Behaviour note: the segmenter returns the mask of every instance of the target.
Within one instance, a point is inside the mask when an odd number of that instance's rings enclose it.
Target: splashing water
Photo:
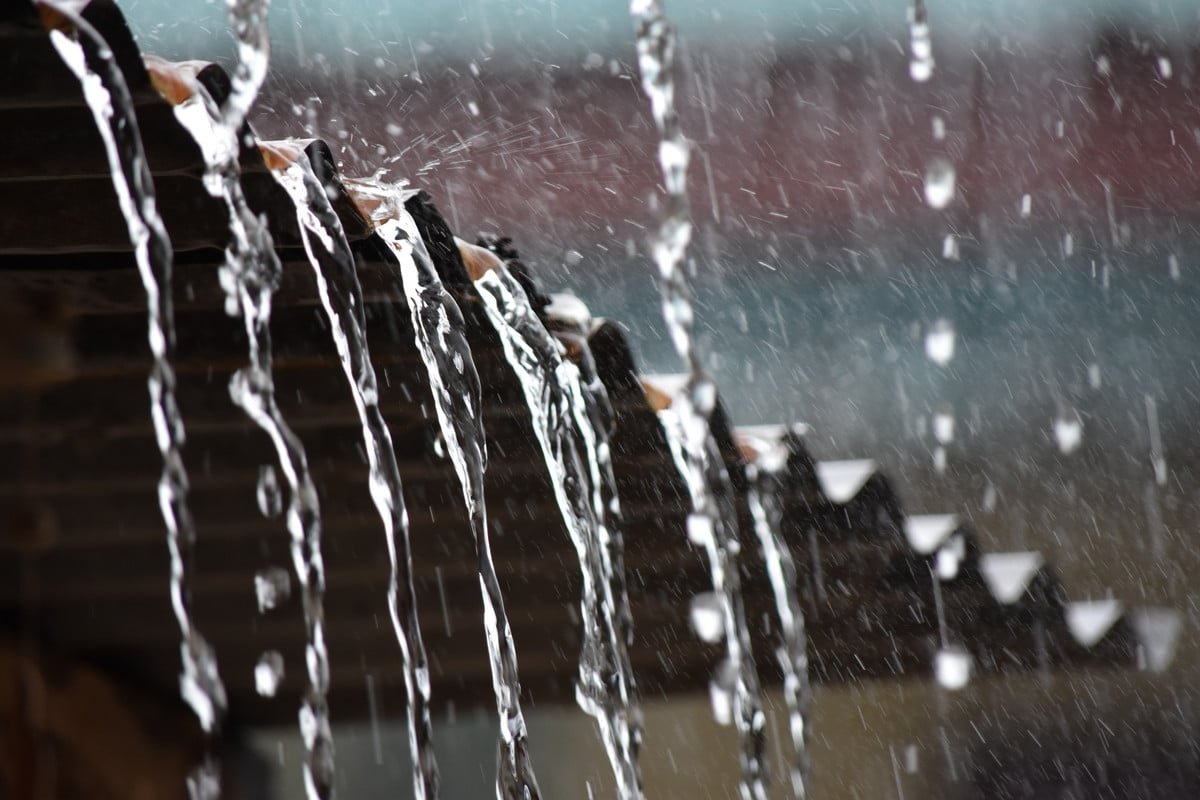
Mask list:
[[[632,670],[627,651],[622,610],[618,605],[619,587],[615,576],[604,495],[599,439],[588,410],[578,366],[564,358],[563,346],[552,337],[535,314],[522,288],[503,266],[498,265],[475,281],[487,313],[502,343],[507,360],[519,380],[550,477],[557,505],[580,562],[583,636],[576,693],[577,703],[596,720],[623,800],[641,798],[641,780],[637,761],[640,733]]]
[[[200,86],[194,86],[191,96],[174,107],[176,117],[199,145],[206,162],[204,183],[208,192],[225,206],[230,234],[220,281],[226,292],[226,308],[234,314],[240,312],[249,345],[248,366],[235,372],[229,383],[230,397],[271,440],[288,488],[286,524],[291,540],[292,563],[301,592],[306,628],[307,686],[299,714],[305,741],[304,780],[308,798],[322,800],[333,795],[334,750],[328,710],[329,660],[324,631],[325,572],[321,546],[321,517],[318,498],[303,445],[284,419],[275,398],[270,327],[273,294],[279,283],[282,269],[264,219],[251,212],[243,192],[238,154],[246,114],[252,106],[267,72],[269,45],[266,0],[229,0],[230,17],[238,42],[238,59],[231,81],[231,92],[217,109]],[[260,511],[272,517],[283,507],[275,470],[265,467],[258,488]]]
[[[802,800],[807,796],[807,778],[809,770],[809,755],[807,746],[808,714],[811,704],[811,688],[808,671],[807,639],[804,616],[797,590],[797,568],[789,548],[782,534],[782,511],[778,495],[778,478],[769,471],[752,464],[748,469],[748,485],[747,498],[771,586],[779,625],[779,645],[776,651],[776,657],[784,676],[783,689],[789,716],[789,727],[795,758],[789,770],[795,799]]]
[[[306,154],[301,153],[285,170],[272,173],[293,200],[306,254],[312,267],[331,332],[360,419],[369,466],[369,491],[384,528],[390,568],[388,607],[394,631],[401,650],[407,699],[407,714],[415,796],[420,800],[437,797],[440,780],[432,745],[429,666],[420,630],[412,571],[408,516],[402,493],[401,480],[390,433],[378,405],[378,386],[365,335],[364,303],[352,251],[322,183],[316,177]],[[306,743],[316,740],[322,720],[302,715],[301,723]]]
[[[445,448],[456,471],[474,536],[493,686],[500,723],[500,767],[497,777],[497,796],[503,800],[540,796],[528,749],[526,724],[521,706],[517,654],[490,547],[484,484],[486,455],[479,380],[464,329],[461,311],[444,287],[412,217],[405,208],[403,188],[372,180],[351,181],[353,190],[378,202],[372,215],[376,232],[398,260],[400,280],[411,315],[417,347],[428,375]]]
[[[54,29],[49,36],[64,64],[79,81],[105,151],[116,196],[126,223],[148,305],[148,340],[154,363],[147,381],[156,440],[164,464],[157,490],[170,556],[170,597],[181,636],[182,672],[180,676],[181,695],[195,713],[203,730],[211,736],[218,729],[226,708],[226,696],[213,649],[192,623],[189,606],[195,526],[187,503],[188,479],[181,452],[186,435],[176,400],[176,379],[172,361],[175,345],[172,291],[173,251],[157,208],[153,185],[128,88],[106,42],[85,20],[63,5],[46,4],[71,22],[79,39]],[[189,792],[195,800],[207,800],[219,794],[220,780],[218,767],[210,755],[188,779]]]
[[[926,82],[932,77],[935,64],[932,52],[932,44],[926,9],[924,0],[915,0],[914,4],[909,10],[910,38],[910,62],[909,67],[910,77],[916,82],[921,83]]]
[[[687,383],[660,416],[670,440],[676,463],[689,489],[694,515],[709,518],[713,534],[705,545],[714,591],[722,595],[726,630],[727,663],[732,670],[734,716],[741,741],[741,792],[744,798],[765,798],[767,777],[765,719],[762,711],[758,677],[749,642],[732,544],[737,546],[736,516],[723,513],[713,486],[728,488],[728,476],[718,455],[714,458],[709,419],[716,403],[716,390],[711,378],[706,375],[693,337],[694,319],[691,291],[682,268],[693,227],[685,184],[689,150],[674,103],[675,32],[659,0],[631,0],[630,9],[635,26],[639,69],[659,135],[658,153],[665,191],[662,222],[650,245],[659,272],[663,314],[675,348],[688,367]]]

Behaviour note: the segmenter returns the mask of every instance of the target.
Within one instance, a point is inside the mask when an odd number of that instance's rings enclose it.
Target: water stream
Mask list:
[[[789,717],[789,730],[792,742],[794,758],[789,771],[794,796],[799,800],[807,797],[807,778],[809,770],[809,758],[807,744],[808,713],[811,702],[811,688],[808,671],[807,641],[804,616],[798,593],[797,566],[782,532],[783,510],[780,503],[778,476],[762,462],[749,465],[747,499],[770,582],[779,628],[779,643],[775,654],[783,674],[783,691]]]
[[[290,535],[293,567],[300,589],[306,628],[307,685],[300,712],[301,727],[314,733],[305,737],[304,780],[309,800],[325,800],[333,795],[334,751],[328,712],[329,660],[324,631],[325,566],[321,550],[322,523],[318,497],[303,445],[284,419],[275,398],[270,323],[273,296],[283,272],[266,222],[248,207],[241,182],[239,143],[246,114],[251,107],[267,71],[269,44],[266,2],[231,2],[231,17],[238,42],[238,62],[234,69],[230,95],[216,109],[200,86],[193,87],[192,95],[174,107],[176,117],[199,145],[206,161],[205,187],[227,210],[229,241],[220,275],[228,310],[241,316],[248,341],[248,366],[235,372],[229,383],[230,397],[269,436],[288,487],[286,524]]]
[[[660,416],[669,435],[676,463],[687,485],[694,510],[688,528],[706,549],[714,591],[720,596],[727,661],[718,669],[723,681],[732,684],[732,716],[741,738],[742,794],[747,800],[765,798],[767,781],[765,718],[762,710],[759,683],[746,624],[736,563],[737,541],[737,512],[723,506],[718,496],[730,496],[729,477],[713,443],[709,420],[716,404],[716,386],[706,373],[693,335],[694,315],[691,291],[684,271],[686,252],[693,230],[685,180],[690,151],[675,107],[674,84],[676,35],[659,0],[631,0],[630,9],[635,25],[641,79],[659,134],[658,155],[665,191],[661,224],[651,241],[653,259],[659,272],[663,314],[676,350],[687,366],[686,381]]]
[[[390,567],[388,606],[395,635],[402,653],[407,702],[407,716],[415,796],[420,800],[439,797],[439,775],[432,744],[429,665],[421,635],[413,580],[408,517],[391,436],[378,405],[378,386],[366,339],[363,295],[357,276],[354,258],[338,217],[331,206],[324,186],[314,173],[306,155],[302,154],[284,170],[273,174],[293,199],[306,253],[313,268],[325,313],[360,418],[369,466],[369,490],[384,527]],[[306,747],[312,747],[321,734],[318,718],[302,716],[302,731]]]
[[[443,285],[412,217],[404,207],[404,188],[374,180],[351,181],[352,189],[378,203],[372,215],[378,235],[398,260],[400,280],[411,316],[417,346],[428,375],[443,441],[459,481],[475,543],[491,672],[500,724],[497,795],[500,800],[523,800],[540,796],[528,748],[527,730],[521,705],[517,654],[491,551],[484,487],[486,452],[479,379],[465,334],[462,313]]]
[[[226,697],[214,651],[191,620],[189,593],[193,570],[192,555],[196,531],[188,504],[188,478],[181,451],[186,433],[176,400],[176,379],[173,364],[175,337],[172,293],[173,249],[157,208],[152,178],[146,161],[137,120],[126,83],[106,42],[86,21],[65,6],[46,4],[70,22],[78,38],[56,29],[49,36],[63,63],[79,81],[103,144],[118,202],[124,217],[148,304],[148,341],[154,361],[147,381],[156,440],[163,462],[157,490],[170,556],[170,597],[181,636],[182,672],[180,676],[181,695],[195,713],[205,734],[215,735],[226,710]],[[190,795],[196,800],[215,798],[220,792],[220,771],[210,753],[188,779]]]
[[[641,780],[637,757],[641,734],[634,679],[627,649],[628,612],[623,576],[617,577],[614,556],[620,557],[619,535],[609,524],[609,505],[617,500],[609,460],[606,430],[598,431],[592,420],[602,413],[602,400],[591,380],[590,402],[578,367],[564,356],[563,346],[546,330],[516,279],[499,262],[475,281],[489,318],[500,339],[508,362],[520,382],[562,519],[580,562],[582,643],[575,698],[583,710],[595,719],[622,799],[641,798]]]

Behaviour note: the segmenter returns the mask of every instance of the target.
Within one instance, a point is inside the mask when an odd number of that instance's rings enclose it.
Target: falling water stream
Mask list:
[[[789,716],[789,728],[794,754],[790,775],[794,796],[799,800],[807,797],[807,780],[809,764],[807,745],[807,716],[811,701],[805,621],[798,594],[797,567],[782,532],[783,511],[778,494],[779,484],[775,469],[786,464],[767,464],[761,459],[748,467],[747,499],[769,578],[779,625],[779,644],[776,651],[777,659],[783,674],[783,690]]]
[[[746,800],[765,798],[767,779],[765,719],[744,610],[736,561],[737,544],[736,513],[729,513],[717,496],[729,496],[729,477],[713,442],[709,421],[716,403],[716,387],[705,371],[693,336],[694,310],[683,263],[693,230],[685,182],[690,147],[684,136],[674,102],[675,32],[659,0],[631,0],[642,82],[660,137],[658,153],[665,191],[662,222],[650,245],[659,272],[663,312],[674,346],[688,368],[686,383],[661,414],[678,467],[691,495],[693,514],[689,521],[689,534],[706,548],[713,587],[721,601],[727,660],[718,671],[721,683],[731,683],[732,715],[741,739],[741,793]]]
[[[501,341],[508,362],[520,382],[555,495],[557,507],[580,560],[582,643],[576,694],[578,704],[595,719],[623,800],[641,798],[641,781],[637,758],[641,733],[634,681],[626,644],[628,609],[623,577],[618,577],[614,555],[620,553],[619,534],[609,523],[608,504],[617,500],[608,457],[607,431],[594,426],[592,419],[602,413],[594,381],[589,381],[592,400],[588,399],[579,368],[564,356],[563,346],[545,329],[517,280],[499,262],[475,281],[488,316]]]
[[[61,30],[52,30],[49,37],[66,67],[78,78],[102,141],[119,205],[126,222],[148,305],[148,341],[154,361],[147,382],[151,400],[151,415],[163,466],[157,490],[170,556],[170,591],[172,606],[181,634],[181,695],[197,716],[203,730],[210,736],[218,731],[227,703],[214,651],[190,619],[190,590],[195,529],[187,500],[188,479],[181,452],[186,435],[176,400],[176,379],[173,364],[175,341],[172,289],[173,253],[170,241],[157,209],[153,182],[145,156],[136,117],[126,83],[106,42],[86,21],[65,6],[45,4],[71,23],[79,39]],[[194,800],[209,800],[220,794],[220,772],[210,753],[188,779],[189,792]]]
[[[231,17],[238,40],[238,60],[231,83],[232,91],[216,110],[202,88],[194,86],[192,95],[174,107],[176,117],[197,142],[206,160],[205,187],[226,207],[230,240],[220,275],[229,310],[241,314],[249,345],[249,365],[233,374],[229,385],[230,397],[269,436],[288,487],[287,527],[290,534],[292,563],[300,588],[306,627],[306,664],[308,681],[299,716],[305,748],[304,781],[309,800],[323,800],[333,795],[334,753],[328,710],[329,660],[324,631],[325,568],[321,548],[322,525],[318,497],[303,445],[285,421],[275,399],[270,328],[272,297],[282,272],[266,222],[250,210],[243,192],[238,154],[244,120],[267,73],[269,45],[266,3],[261,0],[230,2]],[[269,663],[283,665],[278,653]],[[265,673],[258,669],[256,679]]]
[[[363,296],[356,272],[354,256],[321,181],[316,177],[306,155],[301,152],[291,165],[273,174],[294,202],[305,251],[313,269],[330,330],[360,418],[369,465],[369,491],[382,521],[391,571],[388,589],[388,604],[394,632],[401,649],[407,698],[407,714],[415,796],[420,800],[438,797],[439,775],[432,744],[429,666],[420,630],[412,571],[409,522],[390,433],[379,408],[377,382],[366,339]],[[302,719],[306,747],[318,736],[316,719]]]
[[[349,181],[352,190],[376,203],[372,216],[378,235],[397,259],[400,277],[414,329],[416,343],[428,375],[443,441],[458,478],[468,513],[475,543],[489,656],[500,726],[497,793],[499,800],[523,800],[540,796],[528,748],[527,730],[521,705],[517,655],[490,546],[484,487],[486,454],[479,379],[465,334],[461,310],[443,286],[414,220],[404,206],[404,189],[373,180]]]

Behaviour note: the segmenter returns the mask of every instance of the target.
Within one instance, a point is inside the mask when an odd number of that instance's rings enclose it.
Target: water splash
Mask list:
[[[378,386],[366,339],[363,296],[355,268],[354,256],[324,187],[314,174],[307,156],[302,152],[286,169],[272,173],[293,200],[306,254],[313,270],[330,329],[361,423],[369,468],[369,491],[383,525],[390,567],[388,606],[394,632],[401,650],[407,699],[407,714],[415,796],[420,800],[437,797],[440,780],[432,745],[429,666],[420,630],[412,571],[409,522],[391,436],[378,405]],[[301,716],[306,743],[319,735],[320,720]]]
[[[717,453],[715,459],[709,420],[716,403],[715,384],[705,372],[693,335],[694,309],[683,265],[693,229],[685,182],[690,149],[682,131],[674,100],[675,33],[660,0],[631,0],[630,9],[635,26],[639,69],[659,135],[658,157],[665,190],[662,221],[651,243],[653,258],[659,271],[664,318],[676,350],[688,366],[687,383],[660,416],[667,431],[677,465],[689,489],[695,516],[709,517],[713,534],[705,544],[714,591],[722,595],[725,615],[727,662],[733,671],[733,714],[741,741],[741,792],[744,798],[765,798],[767,777],[765,719],[762,711],[758,677],[750,646],[732,545],[737,542],[736,515],[723,512],[714,487],[727,488],[729,478]]]
[[[170,597],[181,636],[181,695],[196,715],[204,732],[216,734],[228,703],[214,651],[191,621],[189,596],[195,528],[187,501],[188,479],[181,452],[186,435],[176,399],[176,378],[172,362],[175,348],[172,290],[173,254],[170,241],[157,209],[152,177],[146,161],[136,117],[126,83],[107,43],[86,21],[66,6],[46,3],[74,27],[74,36],[61,30],[50,30],[50,39],[67,69],[78,79],[102,141],[118,203],[125,219],[148,306],[148,341],[154,361],[147,382],[156,441],[163,463],[157,491],[170,557]],[[188,779],[189,791],[195,800],[215,798],[220,789],[219,769],[210,756]]]
[[[626,645],[625,622],[618,598],[623,588],[614,575],[612,532],[609,525],[604,488],[604,459],[599,453],[601,442],[588,408],[579,368],[564,356],[563,346],[548,332],[531,307],[524,290],[499,263],[475,281],[490,321],[500,338],[507,359],[521,385],[562,518],[579,558],[581,579],[581,616],[583,631],[576,695],[580,707],[595,719],[623,800],[642,797],[637,756],[641,733],[633,676]]]
[[[416,343],[428,376],[444,445],[456,472],[472,527],[483,603],[486,636],[500,727],[497,795],[501,800],[535,798],[540,795],[529,752],[526,725],[521,705],[517,654],[491,551],[486,506],[484,480],[486,456],[481,400],[481,389],[460,310],[443,285],[413,218],[405,208],[402,187],[364,180],[349,182],[352,190],[373,200],[375,231],[397,259],[399,274],[413,325]]]
[[[229,382],[230,397],[271,440],[288,488],[286,525],[290,535],[292,563],[301,592],[306,629],[307,685],[298,716],[305,742],[304,781],[309,800],[324,800],[334,795],[334,750],[328,710],[329,660],[324,631],[325,570],[321,547],[322,524],[318,498],[303,445],[284,419],[275,398],[270,327],[272,299],[283,272],[265,221],[250,210],[244,194],[238,157],[245,119],[266,76],[270,48],[266,0],[229,0],[230,19],[236,35],[238,59],[232,76],[230,93],[217,108],[198,84],[174,109],[177,119],[196,141],[206,161],[205,187],[226,209],[229,239],[220,276],[226,295],[226,310],[241,316],[248,341],[248,365],[234,373]],[[256,492],[263,515],[274,516],[283,508],[275,470],[265,467]]]
[[[783,690],[789,716],[789,727],[795,759],[790,767],[791,783],[796,800],[807,798],[807,780],[810,762],[807,745],[808,715],[811,704],[811,687],[808,670],[807,640],[804,614],[799,600],[797,567],[782,533],[783,513],[778,494],[778,476],[753,464],[748,467],[748,485],[747,498],[771,586],[779,625],[779,644],[776,650],[776,657],[783,673]]]

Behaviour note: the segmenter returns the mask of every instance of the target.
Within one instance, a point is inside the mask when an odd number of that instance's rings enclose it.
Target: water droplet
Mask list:
[[[940,141],[944,139],[946,134],[945,121],[940,115],[935,115],[932,119],[932,134],[935,140]]]
[[[709,687],[710,701],[715,721],[720,725],[725,726],[732,724],[734,715],[734,696],[737,668],[729,660],[724,660],[718,665],[710,682]]]
[[[943,250],[942,252],[943,258],[950,260],[958,260],[960,256],[960,251],[958,237],[952,234],[947,234],[943,241]]]
[[[940,649],[936,655],[935,662],[935,673],[937,682],[944,688],[951,691],[960,690],[968,685],[972,668],[972,658],[969,652],[960,645],[949,645]]]
[[[687,533],[689,541],[698,546],[704,547],[713,542],[714,529],[712,520],[708,515],[692,513],[687,517]]]
[[[956,342],[956,332],[951,322],[943,318],[935,321],[930,327],[926,334],[925,341],[925,349],[927,357],[935,363],[941,366],[945,366],[954,358]]]
[[[1088,378],[1090,387],[1094,390],[1100,389],[1102,384],[1101,375],[1101,369],[1097,363],[1093,363],[1088,366]]]
[[[935,64],[932,53],[932,45],[929,25],[923,19],[919,20],[913,10],[910,10],[910,45],[911,57],[909,67],[910,76],[915,82],[922,83],[928,81],[932,76]]]
[[[724,635],[724,615],[720,598],[715,592],[704,592],[693,597],[690,606],[690,620],[693,630],[702,641],[712,644],[720,642]]]
[[[1173,74],[1173,65],[1169,58],[1165,56],[1160,56],[1157,60],[1158,71],[1163,80],[1170,80]]]
[[[266,518],[273,518],[279,516],[283,508],[282,492],[275,469],[271,464],[260,467],[256,491],[256,498],[259,510]]]
[[[933,462],[935,470],[939,475],[945,472],[947,465],[947,453],[945,448],[941,446],[935,448],[933,455]]]
[[[269,567],[258,572],[255,576],[255,589],[260,613],[268,611],[278,607],[289,599],[291,590],[290,574],[284,569],[279,567]]]
[[[952,409],[946,407],[942,407],[935,411],[933,419],[933,430],[935,438],[940,444],[945,445],[950,443],[954,440],[955,420]]]
[[[1061,412],[1054,423],[1054,436],[1060,450],[1063,454],[1071,454],[1080,447],[1083,437],[1083,422],[1078,412],[1074,408]]]
[[[1025,194],[1022,198],[1020,208],[1020,214],[1022,218],[1026,218],[1030,217],[1032,210],[1032,198],[1030,194]]]
[[[938,157],[931,161],[925,176],[924,193],[927,204],[932,208],[940,210],[946,208],[954,198],[955,194],[956,175],[954,167],[946,158]]]
[[[997,491],[994,484],[989,482],[985,488],[981,504],[982,508],[985,513],[991,513],[995,511],[997,503]]]
[[[279,652],[273,650],[264,652],[257,663],[254,671],[256,691],[262,697],[274,697],[282,680],[284,673],[284,659]]]
[[[966,555],[966,548],[965,541],[962,536],[954,536],[947,544],[938,550],[935,561],[935,570],[940,581],[953,581],[958,575],[960,567]]]

